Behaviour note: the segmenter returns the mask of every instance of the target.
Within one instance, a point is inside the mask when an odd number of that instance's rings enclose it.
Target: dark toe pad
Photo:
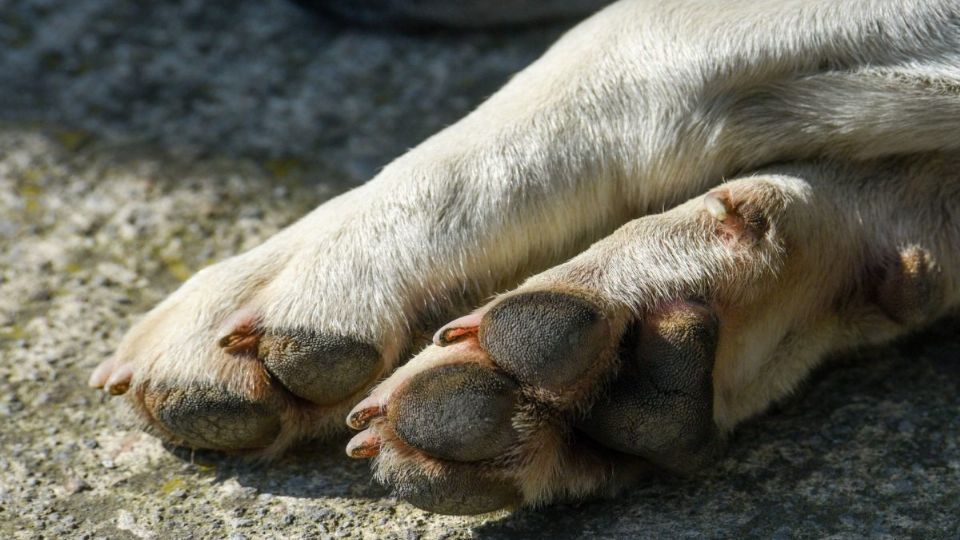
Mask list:
[[[555,391],[563,390],[593,367],[598,356],[610,344],[610,328],[597,307],[588,301],[569,294],[544,291],[512,296],[495,305],[485,316],[478,331],[481,347],[488,352],[497,364],[522,383]]]
[[[886,263],[883,277],[877,295],[877,300],[881,307],[890,318],[902,324],[919,324],[929,321],[940,309],[942,294],[942,278],[938,266],[929,251],[916,245],[905,249]]]
[[[277,414],[267,405],[227,391],[218,387],[198,385],[180,388],[149,387],[144,393],[144,403],[159,423],[189,446],[208,449],[256,449],[268,446],[276,437],[280,430],[280,420]]]
[[[378,375],[380,367],[380,354],[373,346],[349,337],[333,336],[304,329],[269,331],[259,340],[258,353],[268,371],[293,394],[319,404],[330,404],[339,402],[357,392]]]
[[[497,457],[516,441],[516,434],[510,423],[518,390],[517,385],[507,377],[488,368],[475,364],[450,364],[428,370],[413,377],[393,400],[387,413],[396,432],[406,443],[434,457],[458,461],[475,461]]]
[[[485,513],[516,505],[520,500],[520,496],[516,489],[473,468],[452,466],[447,468],[439,475],[428,475],[424,470],[413,468],[408,470],[401,481],[395,480],[388,482],[396,487],[395,494],[418,508],[441,514],[456,515],[469,515]]]

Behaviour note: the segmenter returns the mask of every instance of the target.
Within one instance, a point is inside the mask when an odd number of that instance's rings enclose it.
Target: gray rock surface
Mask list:
[[[397,501],[371,482],[366,465],[343,457],[342,441],[309,445],[269,467],[212,454],[169,449],[132,428],[121,407],[84,386],[88,371],[109,354],[129,324],[197,268],[254,245],[324,199],[362,181],[400,152],[458,117],[541,52],[563,28],[488,33],[399,35],[340,27],[310,17],[280,0],[135,2],[120,0],[7,0],[0,9],[0,538],[240,538],[681,537],[960,537],[960,321],[946,321],[934,330],[887,348],[861,352],[818,374],[795,398],[738,431],[726,460],[694,480],[650,482],[616,499],[472,518],[430,515]]]

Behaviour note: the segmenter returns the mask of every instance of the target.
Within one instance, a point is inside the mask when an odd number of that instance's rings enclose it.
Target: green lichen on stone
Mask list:
[[[303,161],[295,157],[289,157],[276,158],[268,160],[264,163],[264,169],[272,176],[278,179],[286,179],[296,172],[302,170],[305,165]]]
[[[71,152],[76,152],[92,141],[93,135],[86,131],[74,129],[63,129],[54,132],[54,137],[57,142],[67,150]]]

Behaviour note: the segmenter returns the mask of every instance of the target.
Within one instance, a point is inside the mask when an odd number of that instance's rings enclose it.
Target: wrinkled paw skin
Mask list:
[[[718,336],[718,321],[705,307],[694,304],[679,304],[647,317],[638,331],[625,339],[620,372],[608,391],[579,425],[590,436],[608,448],[643,457],[669,470],[680,473],[691,473],[717,458],[722,440],[713,419],[713,387],[712,374]]]
[[[413,505],[442,514],[472,514],[609,492],[655,466],[685,473],[691,463],[704,464],[717,453],[716,430],[713,423],[711,375],[717,323],[704,306],[676,301],[639,322],[618,320],[585,295],[550,291],[521,292],[501,299],[477,315],[458,320],[439,331],[437,341],[445,346],[429,348],[374,390],[348,417],[348,425],[361,430],[347,447],[352,457],[375,457],[376,478]],[[623,375],[610,383],[622,363]]]
[[[145,357],[140,347],[143,340],[137,327],[131,332],[114,357],[102,363],[91,376],[90,385],[114,395],[124,395],[147,430],[175,445],[269,457],[277,454],[298,440],[319,436],[333,429],[334,419],[342,416],[353,402],[380,376],[384,366],[380,352],[372,345],[351,337],[320,333],[301,328],[268,329],[246,309],[225,317],[224,335],[186,336],[184,340],[188,345],[203,339],[194,358],[176,359],[177,349],[170,350],[171,358],[159,351]]]
[[[379,373],[380,354],[373,346],[349,337],[328,335],[301,329],[300,330],[266,333],[257,346],[258,358],[262,360],[266,369],[274,379],[295,395],[316,404],[325,405],[335,404],[353,395],[370,384],[372,377]]]

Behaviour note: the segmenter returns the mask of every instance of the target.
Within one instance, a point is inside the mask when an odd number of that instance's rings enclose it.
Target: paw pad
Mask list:
[[[627,338],[626,357],[616,380],[602,400],[593,406],[588,417],[579,424],[585,432],[608,448],[644,457],[659,465],[681,473],[690,472],[714,457],[718,438],[713,418],[713,396],[712,373],[718,333],[718,322],[703,306],[683,302],[645,319],[636,333]]]
[[[163,429],[174,435],[174,438],[192,447],[228,450],[256,449],[268,446],[278,435],[280,428],[280,418],[270,405],[228,391],[217,386],[193,385],[173,388],[154,386],[143,392],[143,405]]]
[[[396,495],[419,507],[435,512],[462,514],[480,513],[550,497],[554,488],[588,492],[611,475],[631,476],[650,462],[680,472],[697,467],[716,455],[716,431],[712,416],[712,374],[718,322],[704,307],[682,301],[647,316],[634,336],[624,339],[611,330],[610,320],[599,306],[576,295],[554,291],[533,291],[506,297],[478,316],[456,321],[439,334],[457,329],[456,340],[439,340],[450,345],[430,348],[375,389],[348,417],[349,426],[362,430],[347,446],[352,457],[374,457],[378,480],[394,488]],[[619,362],[625,365],[607,394],[594,403]],[[608,460],[618,450],[615,463]],[[594,410],[583,418],[585,408]]]
[[[586,300],[565,293],[549,292],[535,292],[509,297],[495,305],[484,318],[479,328],[479,343],[498,365],[522,383],[536,385],[549,391],[558,392],[566,388],[592,368],[604,349],[610,348],[611,334],[609,325],[597,307]]]
[[[368,344],[349,337],[324,334],[304,329],[281,331],[267,331],[259,341],[258,354],[268,372],[293,394],[317,404],[330,404],[338,402],[356,393],[372,381],[380,372],[381,357],[377,349]]]
[[[517,435],[510,424],[519,388],[510,378],[484,367],[473,364],[453,364],[438,367],[413,377],[400,393],[395,396],[388,413],[397,434],[410,444],[437,458],[459,461],[477,461],[498,456],[517,441]]]

